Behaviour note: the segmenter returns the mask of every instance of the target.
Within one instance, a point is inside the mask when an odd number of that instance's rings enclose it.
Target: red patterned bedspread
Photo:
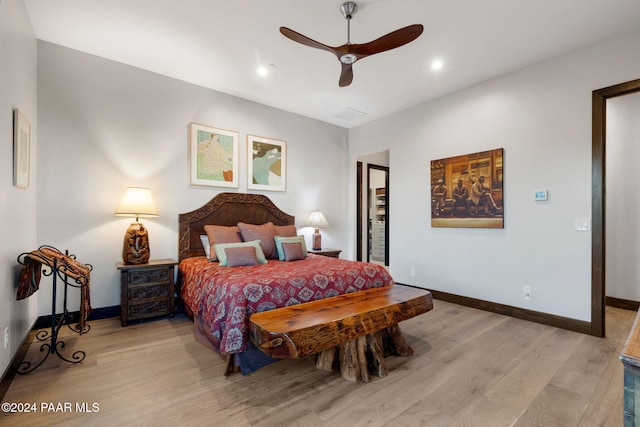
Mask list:
[[[264,265],[241,267],[219,267],[217,262],[209,262],[204,256],[184,259],[179,266],[182,276],[181,297],[195,315],[199,317],[211,328],[210,335],[219,351],[224,354],[241,352],[247,349],[249,322],[249,316],[254,313],[371,288],[394,284],[393,280],[384,267],[373,264],[338,259],[312,254],[305,259],[293,262],[270,260]]]

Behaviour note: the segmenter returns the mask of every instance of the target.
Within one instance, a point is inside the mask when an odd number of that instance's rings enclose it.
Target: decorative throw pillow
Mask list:
[[[227,247],[224,251],[227,257],[227,267],[248,266],[259,265],[256,254],[256,249],[253,247],[247,246],[245,247]]]
[[[274,240],[279,260],[284,261],[286,260],[286,255],[283,248],[283,243],[294,243],[299,244],[303,259],[307,256],[307,250],[305,242],[304,236],[300,235],[301,236],[289,237],[275,236]]]
[[[210,250],[215,244],[234,243],[242,242],[242,237],[237,226],[204,225],[204,229],[207,234]],[[209,255],[208,257],[210,261],[217,261],[218,259],[215,251],[209,250]],[[205,248],[205,254],[207,252]]]
[[[218,244],[214,244],[214,249],[221,266],[228,266],[228,259],[226,249],[231,248],[246,247],[255,248],[255,254],[258,264],[266,264],[267,261],[261,247],[259,240],[249,241],[251,242],[230,243]]]
[[[282,226],[274,225],[276,233],[276,236],[291,237],[295,237],[297,234],[297,230],[295,226],[296,225],[286,225]]]
[[[302,243],[282,243],[283,250],[285,257],[284,261],[290,261],[301,260],[305,258],[305,254],[303,252]]]
[[[206,234],[199,236],[205,253],[205,255],[209,260],[210,258],[211,246],[209,242],[208,237]]]
[[[240,222],[237,226],[240,231],[242,238],[245,242],[248,241],[259,240],[261,244],[265,257],[269,259],[277,259],[278,255],[275,248],[274,239],[276,235],[275,227],[271,221],[265,224],[257,225]]]

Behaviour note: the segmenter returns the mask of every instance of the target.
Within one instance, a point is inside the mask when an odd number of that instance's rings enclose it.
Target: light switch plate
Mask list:
[[[586,218],[576,218],[575,221],[575,230],[580,231],[590,231],[591,229],[590,223],[590,219]]]

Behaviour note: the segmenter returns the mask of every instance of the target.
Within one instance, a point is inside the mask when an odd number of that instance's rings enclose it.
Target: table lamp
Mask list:
[[[122,216],[135,217],[137,221],[130,225],[124,237],[122,257],[125,264],[142,264],[147,263],[150,257],[150,249],[147,229],[138,220],[139,217],[158,217],[157,209],[151,192],[148,188],[134,187],[128,187],[115,212],[115,216]]]
[[[321,250],[321,235],[318,228],[328,227],[329,225],[323,214],[320,211],[316,210],[309,215],[308,225],[315,228],[315,231],[313,235],[313,250]]]

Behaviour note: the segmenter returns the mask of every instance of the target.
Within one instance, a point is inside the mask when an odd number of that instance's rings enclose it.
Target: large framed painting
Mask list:
[[[431,201],[431,227],[478,228],[504,228],[504,150],[500,148],[491,150],[431,161],[431,170],[429,190]]]
[[[14,118],[13,155],[14,155],[13,164],[13,184],[17,187],[27,189],[29,188],[30,164],[30,145],[31,127],[29,122],[22,112],[17,107],[14,111]]]
[[[239,134],[235,131],[220,129],[197,123],[190,123],[190,185],[197,185],[219,187],[238,188],[238,168]]]
[[[286,187],[286,142],[274,139],[253,135],[247,135],[248,169],[248,189],[255,190],[285,191]]]

